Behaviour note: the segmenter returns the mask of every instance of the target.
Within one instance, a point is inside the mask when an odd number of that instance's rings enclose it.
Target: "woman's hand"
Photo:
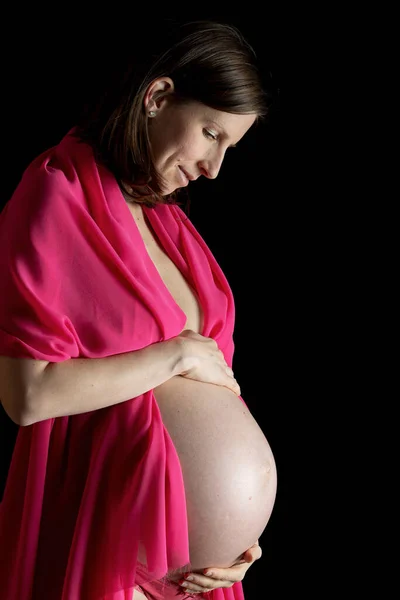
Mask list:
[[[231,587],[236,583],[242,581],[247,571],[253,563],[261,557],[262,553],[258,540],[252,547],[245,551],[239,561],[232,566],[227,568],[209,568],[204,570],[203,574],[194,572],[185,574],[184,580],[180,579],[179,582],[183,590],[192,593],[206,593],[218,588],[227,588]]]
[[[223,354],[214,339],[203,336],[191,330],[185,330],[180,334],[169,341],[180,344],[181,352],[181,363],[182,367],[180,373],[181,376],[203,382],[224,386],[232,390],[235,394],[240,395],[240,388],[235,378],[232,370],[226,362]]]

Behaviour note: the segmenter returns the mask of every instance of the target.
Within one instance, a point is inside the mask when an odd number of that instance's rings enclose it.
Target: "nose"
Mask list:
[[[220,170],[223,161],[224,155],[222,152],[221,154],[212,158],[201,160],[198,164],[201,174],[208,178],[212,179],[216,178]]]

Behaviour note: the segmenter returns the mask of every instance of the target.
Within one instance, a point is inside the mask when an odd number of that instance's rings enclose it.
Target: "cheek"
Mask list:
[[[204,157],[208,150],[207,141],[201,133],[192,131],[182,124],[174,122],[174,128],[169,121],[161,123],[160,121],[160,126],[154,129],[152,136],[150,132],[150,139],[152,146],[154,157],[156,167],[163,171],[167,169],[175,167],[178,163],[189,163],[197,161]]]
[[[179,146],[177,154],[180,161],[194,161],[198,160],[204,156],[207,149],[203,141],[198,139],[198,137],[191,137],[193,138],[183,140]]]

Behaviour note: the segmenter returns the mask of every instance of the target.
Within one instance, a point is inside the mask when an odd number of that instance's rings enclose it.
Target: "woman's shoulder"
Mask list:
[[[19,245],[21,237],[35,243],[40,240],[49,239],[56,245],[58,236],[70,229],[72,224],[76,224],[77,216],[88,211],[84,188],[78,176],[74,164],[75,158],[70,146],[62,141],[38,155],[26,168],[11,197],[6,204],[0,215],[0,236],[6,240],[9,248]]]
[[[90,146],[81,142],[73,136],[72,132],[68,132],[57,144],[47,149],[34,158],[25,169],[12,195],[7,204],[9,210],[24,210],[38,214],[42,208],[53,209],[60,204],[64,205],[67,197],[71,199],[80,197],[77,191],[80,186],[76,165],[87,160],[93,160]],[[80,164],[81,169],[85,168],[84,164]]]

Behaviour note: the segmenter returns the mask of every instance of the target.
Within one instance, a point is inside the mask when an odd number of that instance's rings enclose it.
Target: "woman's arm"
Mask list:
[[[25,426],[51,418],[84,413],[114,405],[138,396],[160,385],[176,375],[225,386],[240,395],[240,389],[233,375],[215,341],[189,330],[184,331],[170,340],[155,343],[139,350],[102,358],[75,358],[55,363],[31,359],[0,356],[0,399],[9,417],[18,425]]]
[[[171,340],[151,345],[141,350],[98,359],[74,358],[62,362],[54,363],[31,359],[0,357],[0,397],[5,410],[10,418],[18,425],[27,426],[46,419],[83,413],[99,409],[122,402],[140,395],[178,374],[181,369],[181,353],[179,345]]]

